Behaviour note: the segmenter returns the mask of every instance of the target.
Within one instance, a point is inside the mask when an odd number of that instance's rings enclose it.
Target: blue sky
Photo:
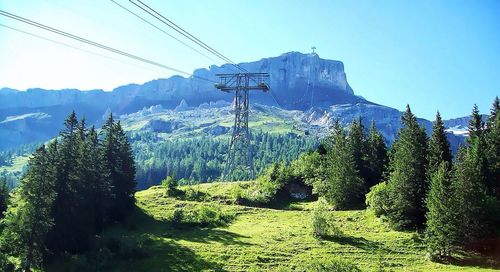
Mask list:
[[[150,5],[236,62],[251,61],[292,51],[310,52],[310,47],[314,45],[320,57],[344,61],[348,81],[356,93],[372,101],[402,110],[408,102],[417,116],[432,119],[439,108],[445,119],[469,114],[473,104],[477,102],[482,112],[487,112],[494,97],[500,93],[500,0],[486,0],[357,1],[233,0],[196,1],[192,0],[174,1],[144,0]],[[171,76],[172,72],[141,63],[71,41],[13,21],[0,16],[0,24],[7,25],[96,53],[91,54],[28,36],[0,26],[0,86],[24,90],[33,87],[54,89],[69,88],[110,90],[117,86],[133,82],[138,83]],[[198,67],[207,67],[213,63],[122,10],[110,1],[94,0],[85,1],[53,0],[26,0],[22,1],[0,1],[0,9],[73,33],[104,44],[190,72]],[[116,0],[134,11],[140,11],[127,1]]]

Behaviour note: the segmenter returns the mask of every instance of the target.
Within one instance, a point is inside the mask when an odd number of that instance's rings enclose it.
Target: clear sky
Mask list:
[[[228,0],[201,1],[197,0],[142,0],[236,62],[252,61],[290,51],[310,52],[310,47],[314,45],[320,57],[344,61],[348,81],[356,93],[374,102],[403,110],[408,102],[417,116],[432,119],[438,108],[445,119],[468,115],[474,103],[478,104],[482,112],[487,112],[495,95],[500,95],[500,0],[421,0],[417,1],[383,0],[364,1]],[[131,83],[142,83],[153,79],[169,77],[174,73],[69,40],[0,16],[0,24],[17,28],[92,52],[88,53],[36,38],[0,26],[0,87],[9,87],[23,90],[34,87],[53,89],[69,88],[110,90],[120,85]],[[14,1],[0,0],[1,9],[77,35],[189,72],[200,67],[207,67],[214,63],[129,14],[108,0],[32,0]],[[116,0],[137,13],[141,11],[126,0]],[[143,16],[161,27],[153,18]],[[174,36],[173,30],[163,28]]]

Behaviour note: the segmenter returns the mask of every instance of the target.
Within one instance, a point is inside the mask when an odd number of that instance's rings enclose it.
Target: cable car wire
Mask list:
[[[131,54],[108,46],[89,40],[73,34],[68,33],[63,31],[22,17],[2,10],[0,10],[0,15],[37,27],[53,33],[85,43],[108,51],[128,57],[145,63],[163,68],[172,71],[192,77],[198,79],[214,83],[218,83],[212,80],[194,75],[172,67]]]
[[[185,46],[189,48],[202,56],[218,64],[219,64],[218,61],[210,57],[193,47],[181,40],[162,29],[144,18],[138,14],[132,11],[114,0],[109,0],[113,3],[126,11],[139,19],[163,33],[173,39]]]
[[[142,69],[146,69],[151,71],[155,71],[154,70],[128,62],[115,58],[98,53],[65,43],[64,43],[48,38],[29,32],[20,29],[5,25],[0,23],[0,26],[14,31],[34,37],[43,40],[63,46],[84,52],[90,54],[105,58],[122,63],[129,65],[131,65]]]
[[[232,65],[241,71],[248,72],[247,70],[237,64],[233,61],[202,41],[195,36],[190,33],[164,16],[154,9],[140,0],[136,0],[141,4],[139,4],[131,0],[128,1],[152,16],[178,33],[182,35],[198,45],[219,58],[228,63]]]

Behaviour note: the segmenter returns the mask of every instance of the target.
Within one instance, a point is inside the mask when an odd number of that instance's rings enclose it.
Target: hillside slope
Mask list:
[[[123,227],[114,227],[102,235],[103,239],[110,239],[121,245],[140,245],[133,256],[110,258],[103,271],[126,271],[132,268],[136,271],[301,271],[302,265],[316,260],[341,259],[355,264],[363,271],[495,271],[493,270],[474,266],[475,259],[462,260],[462,264],[466,263],[471,266],[444,265],[431,262],[425,259],[425,248],[420,235],[410,232],[393,231],[368,211],[362,210],[332,212],[337,223],[344,233],[344,238],[319,241],[312,237],[309,218],[313,202],[291,203],[275,209],[248,207],[233,204],[232,191],[243,183],[215,183],[183,188],[182,190],[196,190],[203,201],[180,200],[165,196],[162,187],[154,187],[136,194],[138,210]],[[208,205],[215,205],[221,210],[235,214],[235,219],[225,226],[213,227],[179,227],[171,222],[175,208],[193,209]],[[77,266],[79,258],[74,256],[69,262],[56,264],[49,270],[62,271]],[[482,258],[481,263],[488,262]]]

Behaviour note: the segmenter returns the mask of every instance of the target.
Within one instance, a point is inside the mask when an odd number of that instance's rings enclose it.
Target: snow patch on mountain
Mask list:
[[[14,116],[8,116],[2,121],[0,123],[1,124],[18,121],[29,119],[35,119],[39,120],[48,118],[52,117],[50,115],[42,112],[39,112],[35,113],[28,113],[20,115]]]

